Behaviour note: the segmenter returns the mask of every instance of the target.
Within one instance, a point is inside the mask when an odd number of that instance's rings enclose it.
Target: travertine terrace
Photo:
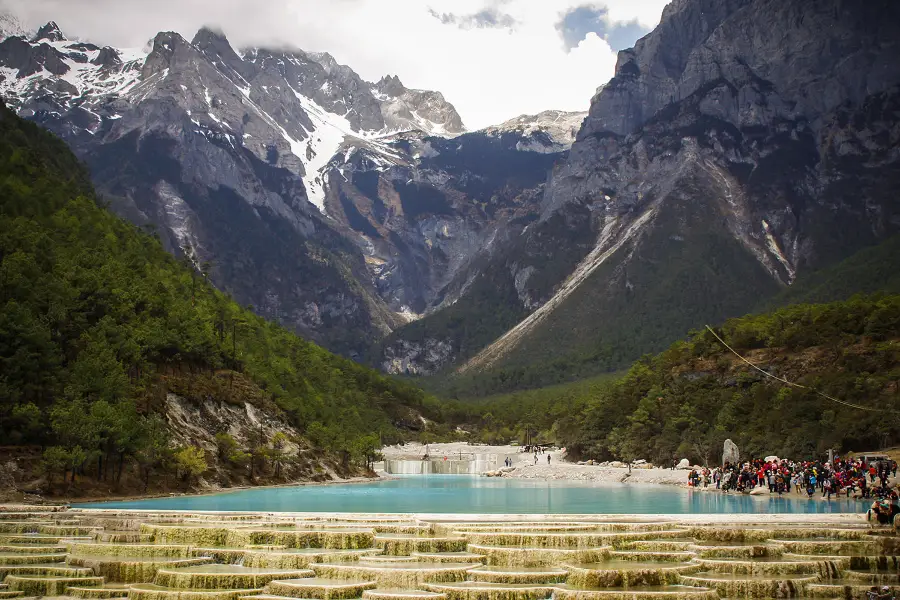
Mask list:
[[[261,600],[315,599],[320,600],[689,600],[725,598],[862,598],[872,585],[899,585],[900,539],[891,528],[871,526],[858,515],[791,515],[581,516],[321,514],[277,513],[201,513],[44,509],[25,508],[0,511],[0,597],[63,596],[88,600],[241,600],[255,596]]]

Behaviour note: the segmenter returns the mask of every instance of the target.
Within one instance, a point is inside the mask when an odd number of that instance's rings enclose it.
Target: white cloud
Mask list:
[[[56,20],[65,34],[117,46],[141,46],[159,30],[175,30],[189,39],[204,24],[220,26],[235,46],[285,44],[312,51],[326,51],[370,81],[387,74],[397,74],[408,87],[440,90],[457,108],[469,128],[478,128],[522,114],[548,109],[586,110],[596,88],[612,76],[616,56],[605,41],[592,33],[568,53],[555,26],[565,12],[580,5],[607,6],[610,22],[636,21],[648,28],[656,25],[666,0],[262,0],[0,0],[0,6],[19,16],[28,26],[36,27],[49,20]],[[458,19],[440,19],[434,15],[456,15]]]

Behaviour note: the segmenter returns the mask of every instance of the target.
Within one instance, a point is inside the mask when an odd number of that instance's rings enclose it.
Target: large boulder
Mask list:
[[[690,470],[691,468],[690,461],[686,458],[684,458],[678,463],[676,468],[680,470]]]
[[[740,455],[737,445],[731,439],[726,439],[724,443],[723,449],[722,464],[728,463],[735,464],[739,463]]]

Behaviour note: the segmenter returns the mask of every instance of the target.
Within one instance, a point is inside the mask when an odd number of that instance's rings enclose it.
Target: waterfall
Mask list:
[[[462,459],[447,457],[430,458],[426,460],[388,459],[384,460],[384,471],[389,474],[418,475],[439,474],[468,475],[476,475],[488,470],[497,469],[499,461],[497,455],[491,454],[464,454]]]

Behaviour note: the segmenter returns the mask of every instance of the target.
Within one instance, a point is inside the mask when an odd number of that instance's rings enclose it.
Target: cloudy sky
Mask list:
[[[408,87],[439,90],[455,105],[469,129],[490,125],[524,113],[534,113],[545,109],[586,110],[595,89],[612,77],[617,49],[627,48],[656,25],[668,0],[15,0],[0,0],[0,10],[14,13],[31,29],[54,19],[68,36],[121,47],[140,47],[159,30],[174,30],[190,39],[202,24],[220,27],[236,47],[255,45],[286,45],[313,51],[327,51],[368,80],[375,81],[385,74],[397,74]]]

